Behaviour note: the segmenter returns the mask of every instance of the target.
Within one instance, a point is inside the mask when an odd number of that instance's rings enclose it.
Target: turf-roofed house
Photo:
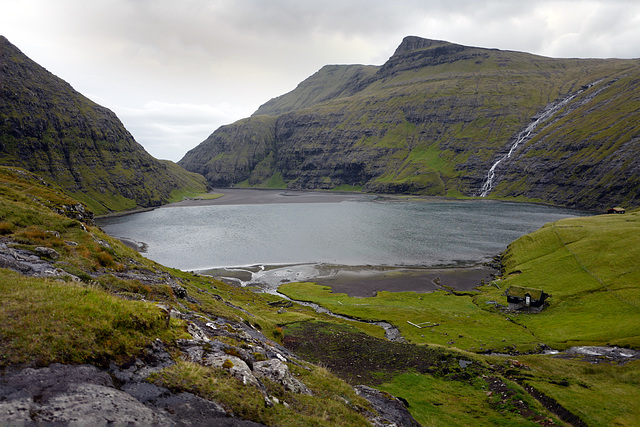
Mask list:
[[[507,299],[509,310],[522,310],[534,312],[539,312],[545,307],[545,301],[550,295],[539,289],[515,286],[510,286],[505,292]]]

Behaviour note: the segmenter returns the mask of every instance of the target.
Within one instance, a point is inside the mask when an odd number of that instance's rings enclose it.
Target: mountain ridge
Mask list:
[[[0,35],[0,164],[25,168],[58,185],[88,205],[97,213],[142,207],[152,207],[168,202],[176,192],[205,192],[206,185],[201,178],[178,167],[155,159],[139,145],[112,111],[95,103],[76,91],[70,84],[57,77],[30,59],[4,37]]]
[[[640,61],[616,59],[556,59],[525,53],[473,47],[410,36],[405,38],[387,62],[380,66],[344,65],[323,67],[290,92],[265,103],[252,116],[218,130],[177,162],[187,169],[203,174],[212,186],[246,185],[251,186],[278,186],[296,189],[356,189],[372,192],[476,197],[491,166],[510,146],[510,142],[547,106],[563,96],[587,88],[579,99],[595,91],[592,87],[595,81],[619,79],[640,69]],[[529,170],[539,183],[535,188],[524,185],[511,189],[504,180],[488,196],[541,202],[595,210],[622,203],[634,206],[640,205],[640,191],[634,190],[628,194],[603,191],[610,184],[603,175],[588,186],[596,191],[579,191],[579,197],[574,197],[576,181],[547,197],[544,189],[552,185],[536,175],[545,173],[543,169]],[[597,111],[590,108],[588,115],[563,123],[570,138],[579,137],[579,132],[571,127],[588,128]],[[571,157],[572,141],[557,141],[544,149],[557,151],[567,149],[558,159]],[[625,88],[617,84],[614,88],[630,92],[628,103],[640,89],[634,79]],[[626,155],[630,171],[635,170],[637,149],[632,145]],[[607,105],[603,92],[595,95],[591,102]],[[586,176],[596,175],[597,164],[582,169]],[[625,121],[640,120],[638,111],[629,111]],[[595,141],[593,146],[602,145],[601,157],[609,155],[605,146]],[[620,173],[614,186],[625,187]]]

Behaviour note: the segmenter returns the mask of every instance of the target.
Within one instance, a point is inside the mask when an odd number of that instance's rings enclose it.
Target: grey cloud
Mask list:
[[[231,122],[238,117],[250,115],[252,111],[235,109],[228,105],[205,105],[180,103],[174,104],[157,101],[147,102],[142,108],[134,108],[118,107],[119,117],[134,136],[151,154],[158,158],[178,161],[187,149],[202,141],[216,128],[223,124]]]
[[[152,147],[161,144],[173,153],[162,157],[179,158],[219,126],[246,116],[267,100],[293,89],[298,83],[327,63],[352,63],[381,64],[391,55],[404,36],[413,35],[478,46],[524,51],[550,56],[587,57],[640,57],[640,4],[635,0],[489,0],[485,1],[471,0],[307,0],[121,0],[99,1],[65,0],[26,0],[18,2],[0,0],[0,27],[6,36],[34,59],[84,93],[90,93],[119,115],[136,138],[155,155]]]

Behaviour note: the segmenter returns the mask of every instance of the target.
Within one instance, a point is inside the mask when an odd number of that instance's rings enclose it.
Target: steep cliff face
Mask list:
[[[554,120],[549,120],[526,145],[516,152],[512,158],[500,164],[496,171],[496,182],[493,194],[497,196],[519,196],[544,200],[563,205],[592,209],[617,206],[638,206],[640,202],[640,91],[640,69],[636,67],[621,76],[600,81],[592,86],[583,89]]]
[[[232,125],[221,127],[205,141],[190,151],[179,163],[183,167],[188,170],[203,175],[212,186],[228,186],[247,179],[253,185],[257,185],[272,175],[274,170],[273,155],[275,149],[275,118],[267,116],[259,116],[238,121]]]
[[[514,138],[553,101],[588,87],[571,102],[576,102],[597,88],[595,82],[621,79],[640,70],[640,62],[636,60],[554,59],[523,53],[465,46],[407,36],[388,61],[380,67],[344,66],[326,66],[290,92],[265,104],[252,117],[218,130],[178,163],[188,169],[203,173],[213,185],[246,184],[254,186],[277,183],[292,188],[354,188],[368,191],[432,195],[477,196],[492,164],[509,149]],[[516,177],[517,156],[504,163],[515,168],[488,196],[493,197],[525,197],[565,205],[600,208],[619,200],[605,191],[575,196],[577,181],[568,182],[554,193],[544,177],[548,172],[532,163]],[[547,150],[566,144],[590,144],[582,138],[594,124],[588,119],[595,116],[576,113],[570,123],[582,132],[569,132],[561,141],[549,134]],[[627,94],[618,99],[627,106],[625,120],[634,119],[632,100],[638,96],[638,88],[632,84],[611,86],[611,90]],[[525,172],[530,179],[539,181],[534,192],[507,186],[512,179],[521,179]],[[635,149],[632,143],[623,154],[625,169],[635,162]],[[624,200],[633,205],[640,205],[638,189],[625,194]],[[622,119],[619,108],[607,112],[614,123]],[[621,127],[609,128],[611,142],[620,137]],[[269,135],[269,139],[258,143],[246,133],[248,128],[252,135]],[[557,167],[562,163],[571,168],[566,158],[556,157]],[[546,129],[556,118],[545,121],[537,130]],[[240,166],[222,165],[227,157]],[[603,156],[612,154],[604,149]]]
[[[156,206],[168,201],[174,191],[206,191],[206,184],[199,176],[185,171],[176,165],[156,160],[144,150],[124,127],[114,113],[82,96],[69,85],[29,59],[5,38],[0,36],[0,164],[23,167],[56,183],[75,197],[88,204],[95,213],[138,207]]]

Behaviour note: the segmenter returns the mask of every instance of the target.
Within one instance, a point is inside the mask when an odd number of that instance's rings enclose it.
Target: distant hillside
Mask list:
[[[36,173],[57,184],[76,198],[86,203],[96,213],[142,207],[157,206],[170,200],[173,194],[206,191],[206,184],[202,178],[173,164],[156,160],[137,143],[113,112],[91,101],[76,91],[67,83],[52,74],[28,58],[5,38],[0,35],[0,164],[21,167]]]
[[[517,52],[472,47],[408,36],[383,66],[340,65],[325,66],[291,92],[265,103],[253,116],[217,130],[178,163],[186,169],[203,174],[211,185],[285,186],[290,188],[357,189],[374,192],[461,196],[480,196],[492,165],[509,153],[520,135],[524,139],[508,157],[498,163],[487,196],[540,201],[588,209],[600,209],[616,204],[640,206],[638,147],[640,112],[638,108],[640,61],[609,59],[555,59]],[[566,97],[562,108],[551,108]],[[521,134],[533,122],[532,131]]]
[[[359,65],[326,65],[312,76],[300,83],[294,91],[271,100],[261,106],[252,116],[267,115],[275,116],[287,112],[313,106],[319,103],[340,97],[352,95],[361,89],[377,71],[380,67]]]

